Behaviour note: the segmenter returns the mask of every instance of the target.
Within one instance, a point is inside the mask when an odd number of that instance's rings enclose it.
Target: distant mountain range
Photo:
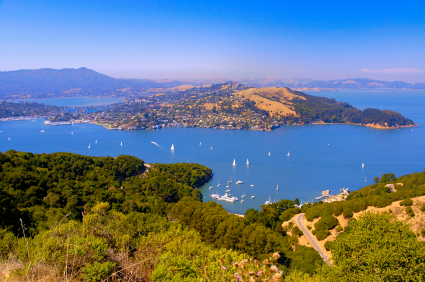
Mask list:
[[[108,76],[86,68],[80,68],[78,69],[49,69],[23,70],[0,72],[0,98],[6,99],[27,97],[28,98],[67,97],[86,95],[117,96],[127,96],[131,94],[140,94],[152,89],[161,89],[174,87],[188,84],[197,86],[201,85],[222,83],[229,80],[224,79],[202,80],[159,80],[137,79],[119,79]],[[260,77],[262,78],[244,79],[237,81],[247,86],[262,87],[286,87],[300,89],[311,89],[315,88],[322,89],[370,89],[374,88],[417,89],[425,89],[425,83],[408,83],[399,81],[393,82],[365,79],[348,79],[340,80],[322,81],[307,79],[289,79],[270,77]]]
[[[373,89],[377,88],[412,89],[425,89],[425,83],[408,83],[400,81],[391,82],[367,79],[363,78],[351,79],[345,79],[325,81],[306,79],[289,79],[270,77],[260,77],[262,78],[244,79],[237,81],[243,84],[258,87],[278,87],[301,88],[310,88],[333,89]]]
[[[0,72],[0,98],[31,95],[31,97],[37,97],[41,98],[52,97],[74,96],[84,94],[93,95],[112,94],[117,93],[117,94],[129,91],[144,91],[150,88],[167,88],[182,85],[183,83],[179,81],[170,81],[156,82],[152,80],[136,79],[117,79],[86,68],[72,69],[58,69],[47,69],[27,70],[23,70]]]

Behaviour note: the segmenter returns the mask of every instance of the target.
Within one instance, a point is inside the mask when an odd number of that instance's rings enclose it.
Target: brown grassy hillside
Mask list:
[[[257,107],[270,113],[270,115],[288,115],[292,114],[296,115],[296,112],[292,108],[292,104],[291,100],[295,98],[299,98],[304,100],[307,98],[294,94],[296,93],[288,88],[266,87],[268,88],[252,88],[245,90],[235,92],[235,95],[244,99],[250,100],[255,102]]]

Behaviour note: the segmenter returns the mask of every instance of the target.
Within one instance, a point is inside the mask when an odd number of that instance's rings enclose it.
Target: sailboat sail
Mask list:
[[[174,148],[174,144],[172,144],[171,149],[172,150],[176,150]]]
[[[249,161],[248,158],[246,164],[249,165]]]
[[[235,158],[232,165],[235,166],[236,164]]]

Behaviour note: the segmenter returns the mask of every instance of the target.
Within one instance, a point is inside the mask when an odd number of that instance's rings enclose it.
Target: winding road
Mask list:
[[[301,230],[312,244],[315,249],[323,259],[325,262],[329,264],[330,263],[328,258],[327,256],[321,248],[316,239],[312,234],[306,227],[303,223],[302,220],[304,218],[305,214],[300,214],[296,216],[296,221],[298,225]]]

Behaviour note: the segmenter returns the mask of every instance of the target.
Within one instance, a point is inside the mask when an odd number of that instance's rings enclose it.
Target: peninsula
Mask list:
[[[177,90],[134,98],[129,98],[123,103],[116,104],[96,111],[78,111],[62,113],[49,118],[49,122],[62,121],[87,122],[101,125],[108,129],[128,130],[149,129],[156,129],[166,127],[195,127],[234,130],[256,130],[269,131],[281,126],[301,124],[354,124],[377,128],[391,129],[417,126],[413,121],[396,112],[388,110],[370,109],[360,110],[345,102],[339,102],[332,99],[310,95],[283,87],[254,88],[246,86],[236,82],[227,82],[210,86],[188,87]]]

